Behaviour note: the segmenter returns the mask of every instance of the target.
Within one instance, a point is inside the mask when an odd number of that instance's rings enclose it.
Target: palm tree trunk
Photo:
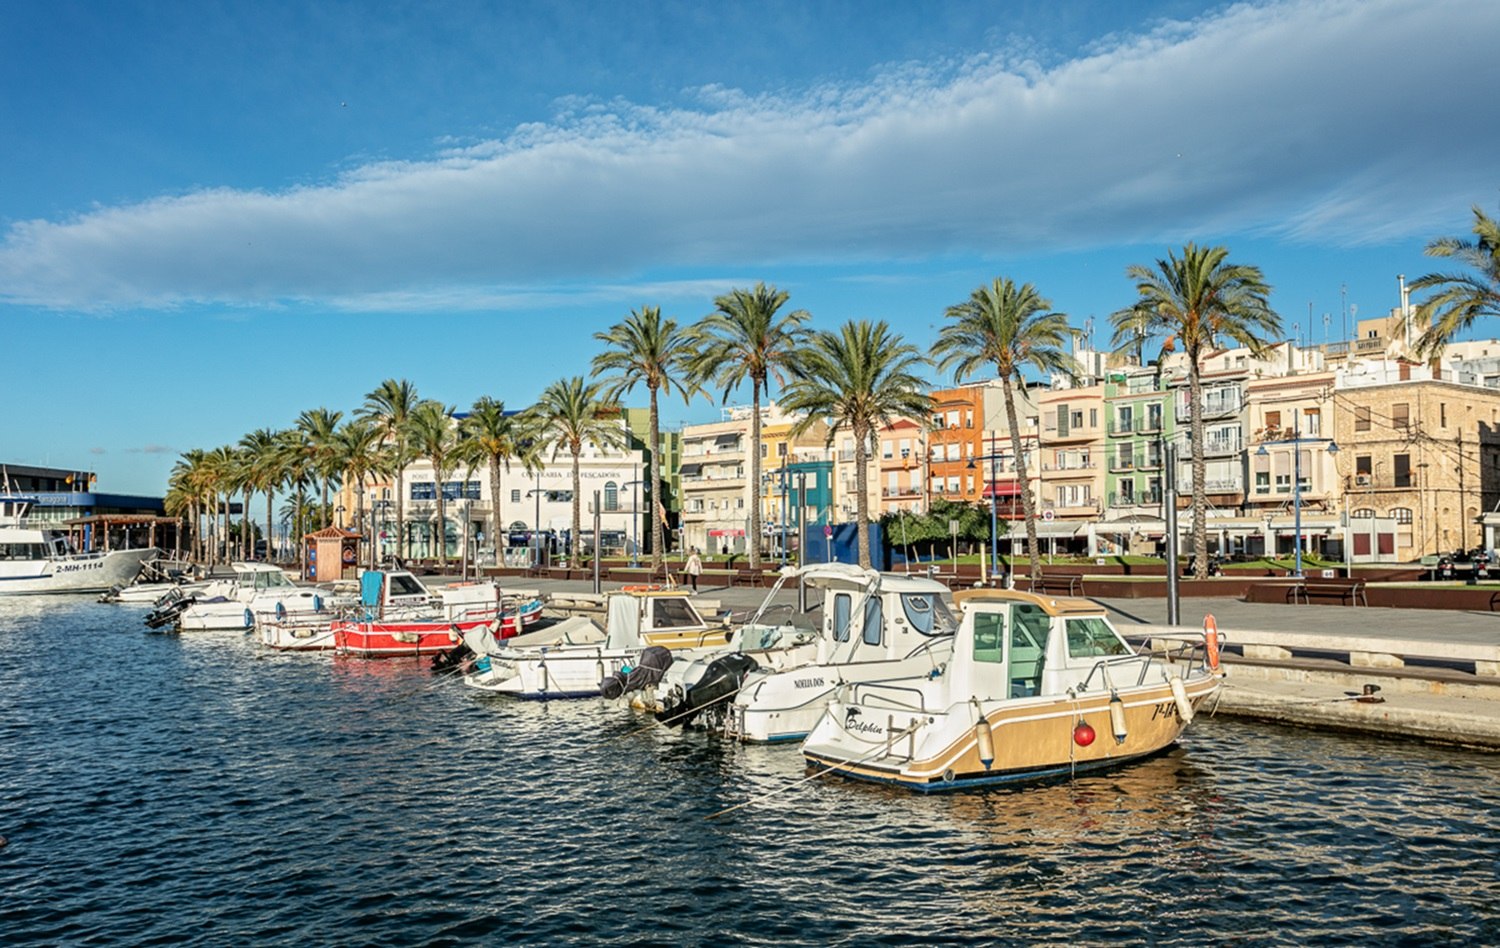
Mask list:
[[[1035,517],[1034,500],[1031,493],[1014,399],[1013,378],[1008,375],[1002,378],[1002,386],[1013,452],[1015,456],[1016,473],[1020,486],[1027,541],[1030,575],[1033,581],[1040,579],[1040,559]],[[997,498],[993,494],[995,484],[991,483],[991,505],[997,503]],[[998,564],[992,564],[992,568],[1002,571]]]
[[[1193,530],[1193,541],[1195,561],[1195,579],[1208,579],[1207,527],[1206,520],[1207,499],[1206,492],[1205,428],[1203,419],[1200,369],[1197,351],[1189,352],[1189,389],[1191,401],[1190,427],[1193,457],[1192,462],[1193,481],[1192,506],[1194,523]],[[1175,563],[1169,566],[1175,570]]]
[[[267,549],[267,562],[274,562],[275,558],[273,550],[274,524],[274,490],[268,488],[266,492],[267,527],[266,535]]]
[[[856,501],[856,525],[858,532],[857,548],[859,566],[868,569],[872,568],[868,521],[868,496],[867,447],[870,437],[870,431],[862,431],[856,426],[855,431]]]
[[[653,575],[663,567],[663,548],[662,523],[656,512],[660,500],[658,496],[660,484],[659,463],[660,439],[658,405],[658,389],[653,386],[649,388],[649,419],[650,439],[647,475],[649,489],[645,492],[648,498],[649,511],[648,516],[652,525],[651,533],[652,565]],[[640,517],[640,512],[636,511],[635,516]]]
[[[575,444],[571,446],[572,454],[572,546],[570,568],[577,568],[581,547],[581,483],[580,456],[581,444]],[[596,555],[598,539],[596,536]]]
[[[501,493],[500,480],[500,459],[492,456],[489,460],[490,487],[491,499],[491,528],[490,541],[496,552],[496,566],[504,566],[501,560],[501,526],[502,522],[500,504]]]
[[[754,571],[760,570],[760,545],[761,523],[760,500],[760,454],[761,438],[760,393],[765,380],[752,380],[752,407],[749,481],[747,485],[748,503],[750,508],[747,530],[748,569]]]
[[[322,483],[320,529],[326,529],[330,524],[329,518],[330,514],[329,506],[330,478],[324,477]]]
[[[244,493],[241,523],[242,533],[241,543],[242,559],[247,560],[252,559],[254,550],[249,509],[251,505],[252,493],[247,488]]]

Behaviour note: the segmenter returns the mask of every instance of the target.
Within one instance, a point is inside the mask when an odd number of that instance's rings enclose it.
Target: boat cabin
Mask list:
[[[691,599],[687,590],[624,590],[608,594],[606,648],[636,648],[652,645],[660,645],[670,648],[685,648],[726,644],[725,626],[705,619]]]
[[[948,588],[931,578],[873,571],[846,564],[834,563],[803,567],[797,574],[808,587],[822,590],[824,597],[819,663],[838,662],[881,661],[905,657],[934,637],[956,633],[959,624],[943,600]]]
[[[1070,689],[1081,692],[1135,684],[1146,663],[1112,626],[1103,607],[1084,599],[1050,597],[1012,590],[980,589],[957,592],[954,597],[964,614],[948,675],[953,693],[998,699],[1064,694]]]

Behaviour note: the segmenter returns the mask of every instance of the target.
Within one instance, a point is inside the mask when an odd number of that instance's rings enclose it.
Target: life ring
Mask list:
[[[356,561],[356,554],[352,548],[344,548],[342,560],[345,565],[353,565]]]
[[[636,592],[659,591],[662,587],[656,584],[637,584],[635,585],[628,585],[622,586],[622,591],[627,592]]]
[[[1211,670],[1218,670],[1220,666],[1220,652],[1219,633],[1215,617],[1211,614],[1206,614],[1204,621],[1204,640],[1206,656],[1206,663]]]

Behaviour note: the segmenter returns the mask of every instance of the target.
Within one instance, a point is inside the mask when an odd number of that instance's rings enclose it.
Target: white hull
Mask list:
[[[802,740],[813,730],[840,686],[892,681],[927,675],[948,661],[952,651],[952,639],[933,640],[930,646],[905,659],[837,664],[809,664],[780,671],[751,674],[730,708],[726,728],[729,735],[751,743],[772,743]]]
[[[0,560],[0,595],[61,594],[98,593],[120,585],[132,583],[139,574],[145,562],[159,555],[160,551],[151,548],[82,554],[38,560]]]
[[[634,666],[644,648],[609,648],[586,645],[566,645],[536,650],[505,650],[499,655],[489,657],[489,671],[475,671],[465,676],[465,684],[480,690],[532,699],[580,698],[600,695],[600,681],[627,666]],[[674,661],[690,661],[706,654],[721,652],[721,648],[672,650]]]

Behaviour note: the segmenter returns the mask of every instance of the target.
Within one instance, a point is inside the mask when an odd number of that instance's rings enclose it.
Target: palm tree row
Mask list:
[[[501,402],[485,396],[456,424],[454,407],[420,399],[410,381],[389,379],[369,393],[350,421],[324,408],[305,412],[288,431],[257,430],[234,448],[185,452],[171,476],[168,508],[194,521],[228,519],[229,496],[259,492],[266,497],[269,532],[274,492],[287,489],[298,499],[313,482],[322,485],[325,526],[329,489],[335,483],[362,484],[375,477],[394,476],[398,555],[405,556],[403,469],[417,456],[427,459],[439,484],[456,469],[488,469],[493,536],[499,536],[499,474],[515,463],[535,471],[546,454],[572,458],[572,535],[580,533],[580,458],[587,445],[602,450],[624,446],[619,398],[643,384],[649,399],[648,473],[653,566],[660,568],[664,551],[659,396],[692,397],[719,390],[724,401],[748,384],[752,407],[749,451],[747,557],[750,568],[761,566],[761,400],[779,388],[784,408],[803,414],[793,431],[802,435],[819,421],[855,436],[858,522],[870,521],[864,470],[880,427],[901,416],[928,424],[932,412],[921,370],[932,365],[959,381],[979,379],[991,368],[1001,383],[1034,577],[1038,569],[1036,510],[1014,397],[1030,372],[1073,377],[1078,370],[1065,349],[1074,332],[1036,287],[1001,277],[974,290],[967,300],[950,306],[929,360],[883,322],[849,321],[836,333],[810,329],[806,310],[783,311],[790,294],[762,283],[715,298],[714,311],[688,327],[646,305],[595,337],[606,348],[592,360],[592,382],[578,375],[552,383],[526,412],[508,413]],[[1138,299],[1112,315],[1116,347],[1131,347],[1150,335],[1187,356],[1191,419],[1193,543],[1201,576],[1208,568],[1201,358],[1228,342],[1259,352],[1280,334],[1280,320],[1269,304],[1270,288],[1258,267],[1232,263],[1224,247],[1188,245],[1151,265],[1127,268]],[[1427,250],[1478,268],[1480,276],[1432,274],[1412,284],[1440,291],[1422,305],[1433,325],[1422,347],[1431,353],[1481,315],[1500,315],[1500,228],[1476,208],[1476,241],[1439,240]],[[195,556],[229,556],[227,527],[211,551],[194,532]],[[860,531],[859,562],[869,566],[868,537]],[[357,491],[356,522],[364,529],[363,491]],[[439,523],[443,523],[445,492],[436,491]]]

